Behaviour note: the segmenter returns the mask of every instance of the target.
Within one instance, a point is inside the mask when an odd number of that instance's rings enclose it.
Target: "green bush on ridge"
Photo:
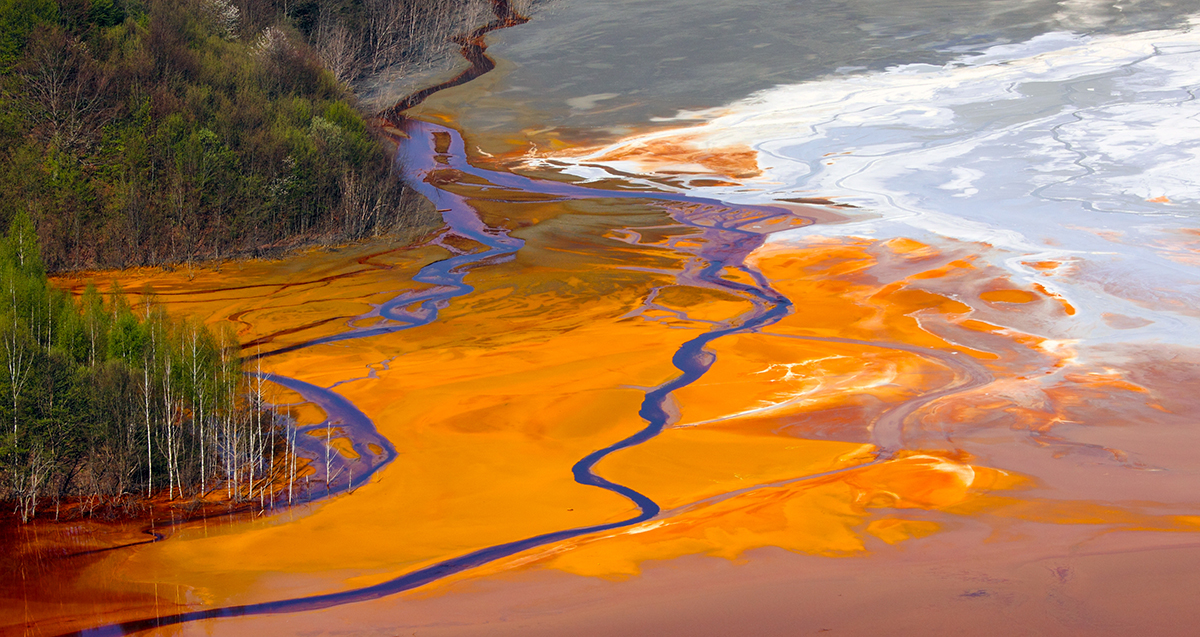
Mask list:
[[[156,264],[244,254],[325,238],[350,239],[433,223],[396,179],[385,148],[351,105],[354,96],[325,69],[301,36],[283,21],[254,32],[242,27],[241,10],[225,0],[0,0],[0,188],[11,195],[0,201],[0,223],[6,223],[22,210],[35,222],[49,270]]]

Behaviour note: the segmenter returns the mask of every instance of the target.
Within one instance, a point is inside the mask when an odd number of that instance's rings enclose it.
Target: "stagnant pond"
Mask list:
[[[1196,99],[1200,19],[1185,2],[716,2],[556,0],[521,24],[488,35],[495,70],[430,96],[398,121],[397,169],[442,212],[447,226],[419,247],[378,241],[271,262],[228,263],[197,271],[119,273],[131,290],[150,283],[172,310],[234,325],[254,350],[277,404],[290,404],[321,488],[276,514],[172,526],[156,543],[35,562],[4,582],[4,629],[31,634],[549,634],[744,634],[985,632],[989,634],[1167,632],[1197,617],[1190,596],[1200,582],[1200,463],[1195,462],[1200,290],[1200,106]],[[55,530],[85,546],[132,544],[143,529],[80,526]],[[65,539],[29,535],[30,554]]]

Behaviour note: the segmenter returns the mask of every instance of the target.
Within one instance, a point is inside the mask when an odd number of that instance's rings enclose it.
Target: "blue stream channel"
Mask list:
[[[467,163],[461,137],[453,129],[409,119],[404,126],[409,138],[400,145],[396,160],[409,185],[430,199],[443,215],[448,227],[441,237],[455,235],[476,241],[487,249],[453,256],[424,267],[414,279],[435,286],[417,293],[404,293],[380,307],[379,313],[391,322],[290,346],[287,351],[314,345],[393,332],[431,323],[450,299],[467,294],[474,289],[463,280],[471,267],[512,257],[524,242],[486,225],[464,197],[438,188],[429,177],[441,170],[455,170],[483,178],[499,189],[549,194],[564,199],[638,198],[666,207],[677,221],[700,229],[704,239],[694,253],[701,266],[689,283],[740,294],[752,302],[753,309],[682,344],[671,360],[682,374],[647,392],[638,413],[648,424],[637,433],[582,458],[571,469],[576,481],[626,496],[641,512],[622,521],[550,532],[465,553],[375,585],[333,593],[186,612],[107,625],[72,633],[78,635],[120,635],[205,619],[303,612],[390,596],[531,549],[593,533],[608,531],[649,521],[660,513],[659,505],[641,493],[595,474],[593,467],[611,453],[646,442],[661,433],[670,420],[665,404],[671,393],[702,378],[717,358],[706,346],[722,336],[757,331],[791,313],[792,302],[771,288],[760,274],[744,264],[745,256],[762,244],[764,235],[740,227],[767,219],[796,218],[794,211],[775,206],[746,206],[670,193],[599,189],[475,168]],[[330,423],[339,421],[361,454],[370,440],[384,450],[383,458],[355,481],[361,482],[395,457],[395,447],[376,433],[372,422],[348,401],[332,391],[289,378],[264,374],[264,378],[289,388],[327,410]],[[722,278],[724,268],[737,269],[751,276],[758,285],[747,285]]]

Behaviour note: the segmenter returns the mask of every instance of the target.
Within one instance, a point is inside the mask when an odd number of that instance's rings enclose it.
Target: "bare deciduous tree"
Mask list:
[[[48,29],[33,35],[26,61],[18,71],[32,102],[32,110],[38,123],[34,133],[45,142],[61,149],[70,149],[90,142],[107,120],[108,115],[105,102],[107,79],[89,53],[85,44],[62,32]]]
[[[357,78],[362,69],[362,46],[360,42],[348,28],[334,18],[332,12],[324,10],[321,14],[314,37],[314,48],[323,66],[330,71],[338,82],[347,84]]]
[[[28,379],[33,365],[34,354],[26,340],[22,336],[20,322],[16,318],[16,297],[15,290],[10,282],[10,293],[13,310],[11,323],[5,326],[3,337],[3,348],[5,356],[4,370],[7,375],[12,408],[13,423],[12,444],[16,446],[19,440],[18,423],[18,401]]]

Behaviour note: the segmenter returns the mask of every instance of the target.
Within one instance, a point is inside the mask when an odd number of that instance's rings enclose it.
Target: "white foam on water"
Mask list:
[[[1061,32],[996,47],[943,65],[910,64],[879,72],[834,77],[767,90],[724,108],[679,115],[699,124],[632,137],[582,156],[554,158],[556,166],[585,179],[613,178],[612,170],[647,175],[644,185],[654,186],[655,157],[648,155],[608,162],[603,157],[668,141],[711,150],[745,145],[755,150],[762,174],[738,185],[689,188],[700,196],[747,204],[817,195],[857,206],[871,214],[851,224],[803,228],[773,235],[771,241],[801,241],[812,234],[935,237],[989,243],[1008,255],[997,260],[1019,279],[1036,281],[1065,296],[1081,310],[1069,330],[1096,340],[1169,335],[1172,341],[1200,342],[1200,280],[1200,253],[1193,252],[1182,230],[1200,226],[1200,21],[1193,17],[1185,28],[1093,37]],[[1024,260],[1073,258],[1087,264],[1086,277],[1049,279],[1021,264]],[[1106,311],[1153,320],[1153,327],[1117,332],[1099,320]]]

